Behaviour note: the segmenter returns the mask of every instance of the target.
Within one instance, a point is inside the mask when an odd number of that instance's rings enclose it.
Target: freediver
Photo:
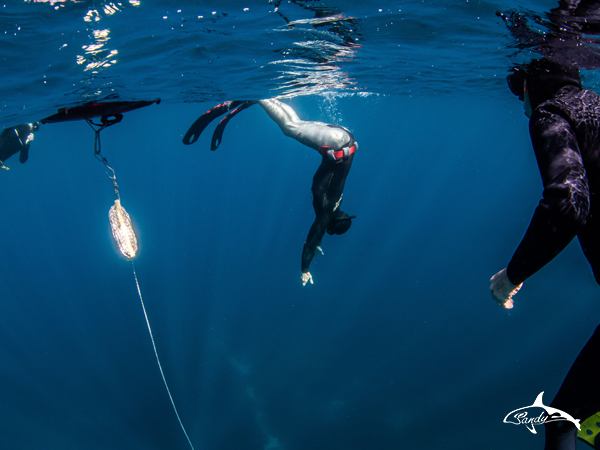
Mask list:
[[[600,283],[600,173],[600,97],[595,92],[582,89],[578,66],[566,66],[543,58],[512,69],[507,81],[511,91],[523,101],[526,114],[530,119],[529,130],[544,188],[543,197],[536,208],[527,231],[507,266],[490,279],[490,288],[493,299],[508,310],[514,307],[514,295],[521,289],[523,282],[540,270],[556,256],[577,236],[584,254],[592,269],[596,282]],[[551,405],[583,421],[600,410],[600,325],[574,362]],[[576,450],[577,430],[573,423],[564,421],[546,422],[546,437],[545,450]]]
[[[18,125],[19,126],[4,129],[0,134],[0,168],[9,170],[3,163],[10,157],[20,152],[19,159],[21,163],[25,163],[28,159],[28,154],[31,141],[35,138],[33,133],[39,130],[39,123],[36,122]]]
[[[229,120],[241,111],[257,102],[277,124],[284,134],[317,151],[323,159],[314,176],[311,189],[313,206],[316,216],[303,247],[301,262],[301,279],[303,287],[309,282],[313,285],[313,279],[309,267],[317,251],[322,253],[321,242],[325,232],[331,235],[340,235],[348,231],[355,216],[350,216],[340,209],[344,187],[358,146],[352,133],[344,127],[316,121],[305,121],[300,119],[292,107],[276,99],[254,101],[240,101],[226,102],[216,106],[202,115],[190,128],[182,140],[187,145],[194,143],[208,124],[217,117],[227,112],[231,111],[218,125],[213,135],[211,149],[215,150],[220,144],[224,129]]]

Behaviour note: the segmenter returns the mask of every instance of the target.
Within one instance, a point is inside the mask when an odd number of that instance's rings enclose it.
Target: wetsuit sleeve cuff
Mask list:
[[[508,279],[513,285],[517,286],[521,284],[526,280],[521,280],[511,269],[511,264],[509,264],[506,270],[506,274]]]

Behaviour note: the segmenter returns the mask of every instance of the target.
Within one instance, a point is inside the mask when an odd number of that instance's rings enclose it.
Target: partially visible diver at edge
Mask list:
[[[39,122],[32,123],[23,124],[13,127],[4,129],[0,134],[0,168],[7,170],[10,169],[3,164],[6,160],[15,154],[20,152],[19,159],[21,163],[25,163],[28,159],[28,155],[31,141],[35,138],[33,133],[39,130]]]
[[[544,58],[514,68],[508,78],[510,90],[523,101],[526,114],[530,119],[529,131],[544,186],[543,197],[536,208],[527,231],[507,267],[490,278],[490,291],[495,302],[507,309],[513,308],[515,294],[521,289],[523,282],[540,270],[556,256],[577,236],[583,252],[591,267],[596,281],[600,283],[600,164],[600,96],[592,91],[582,89],[578,67],[564,66]],[[600,327],[599,325],[574,362],[551,405],[554,408],[564,411],[583,422],[600,411]],[[577,428],[572,423],[563,421],[545,422],[546,437],[545,450],[575,450],[577,446]],[[600,438],[596,437],[595,448],[600,448]]]
[[[211,150],[215,150],[220,144],[224,129],[231,118],[248,107],[258,103],[277,124],[286,136],[291,137],[303,144],[318,151],[322,158],[321,163],[314,176],[311,189],[313,206],[316,216],[303,247],[301,262],[301,280],[303,285],[314,282],[309,267],[317,251],[323,254],[321,247],[321,240],[325,233],[340,235],[345,233],[350,227],[354,217],[340,210],[344,186],[358,146],[352,133],[344,127],[316,121],[305,121],[300,119],[292,107],[275,99],[255,101],[230,101],[216,106],[197,119],[184,136],[183,143],[187,145],[194,143],[208,124],[217,117],[229,111],[228,115],[223,118],[216,128],[212,139]]]

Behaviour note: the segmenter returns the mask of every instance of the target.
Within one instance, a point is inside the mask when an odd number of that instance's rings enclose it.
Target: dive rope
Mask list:
[[[109,219],[113,235],[118,245],[120,251],[132,264],[133,273],[142,308],[158,366],[167,392],[174,411],[184,434],[192,450],[195,450],[180,417],[170,390],[160,361],[148,316],[143,300],[133,260],[137,251],[137,239],[134,232],[129,215],[121,205],[115,171],[108,163],[106,159],[101,152],[100,132],[107,127],[120,122],[122,118],[121,113],[116,115],[107,117],[101,117],[101,124],[93,123],[90,119],[85,119],[88,124],[95,131],[94,153],[95,157],[104,164],[104,171],[108,178],[111,179],[117,199],[109,212]],[[112,173],[112,175],[107,171],[107,167]],[[109,117],[115,117],[111,120]]]
[[[146,311],[136,273],[134,264],[132,259],[131,263],[137,288],[143,311],[148,329],[151,339],[158,366],[160,370],[163,381],[168,394],[175,413],[184,434],[192,450],[194,450],[192,443],[187,433],[179,415],[169,388],[162,368],[153,336],[152,330],[149,321]]]

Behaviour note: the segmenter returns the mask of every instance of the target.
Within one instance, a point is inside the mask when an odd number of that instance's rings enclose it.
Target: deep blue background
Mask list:
[[[541,390],[548,405],[572,362],[598,323],[598,289],[576,241],[521,289],[511,313],[500,309],[490,298],[487,280],[507,263],[524,232],[542,191],[521,105],[507,93],[503,100],[474,97],[409,98],[379,96],[309,97],[290,101],[302,118],[342,124],[353,131],[360,146],[345,188],[343,210],[358,216],[346,236],[324,237],[324,257],[317,257],[310,268],[316,284],[300,286],[300,253],[313,217],[309,186],[321,158],[313,151],[284,136],[257,105],[231,121],[218,152],[208,151],[212,127],[191,147],[180,141],[190,124],[213,104],[175,105],[164,103],[126,114],[123,122],[102,132],[102,151],[116,172],[123,204],[133,218],[141,245],[135,265],[166,377],[186,429],[196,449],[440,449],[542,449],[544,435],[501,422],[509,411],[532,404]],[[32,144],[29,161],[22,166],[14,156],[5,163],[12,169],[0,173],[3,194],[0,253],[0,449],[185,449],[187,445],[160,378],[130,267],[113,243],[107,215],[114,198],[111,184],[93,155],[93,133],[84,122],[43,125]]]

